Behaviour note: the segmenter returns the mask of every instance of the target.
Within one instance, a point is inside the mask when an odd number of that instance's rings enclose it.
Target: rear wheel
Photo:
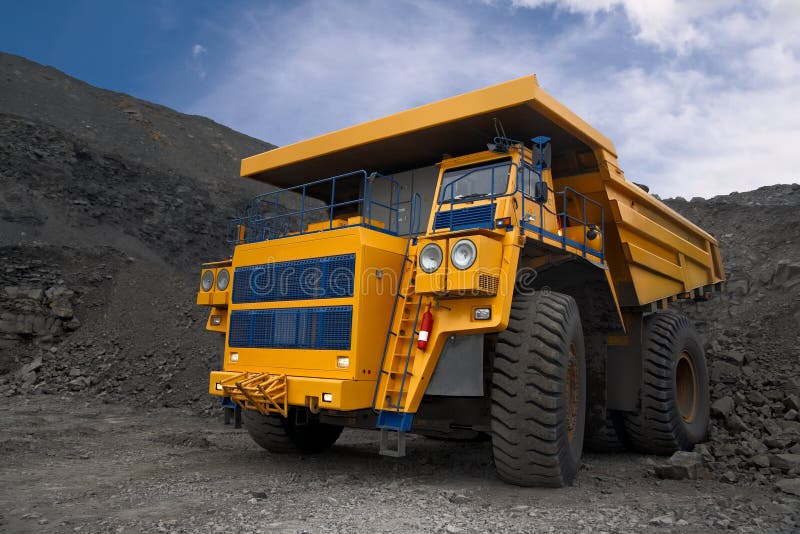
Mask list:
[[[523,486],[543,486],[560,487],[571,483],[580,467],[584,435],[586,396],[586,372],[583,335],[577,305],[572,297],[563,294],[538,292],[532,295],[515,294],[507,330],[499,334],[494,358],[491,408],[493,453],[498,474],[504,481]]]
[[[300,452],[308,454],[319,453],[331,447],[336,441],[342,432],[344,426],[322,423],[308,416],[304,424],[297,424],[297,409],[290,408],[287,419],[277,414],[267,416],[253,410],[243,410],[243,417],[244,426],[252,438],[257,444],[271,452],[282,453]]]
[[[640,410],[638,414],[625,414],[626,434],[633,448],[643,453],[668,455],[680,450],[691,450],[694,445],[705,440],[708,431],[710,403],[707,366],[701,341],[692,324],[684,315],[669,311],[655,314],[646,319],[643,340],[643,378]]]

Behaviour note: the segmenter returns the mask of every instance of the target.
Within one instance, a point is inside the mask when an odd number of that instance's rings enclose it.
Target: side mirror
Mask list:
[[[534,183],[534,198],[537,202],[542,203],[546,203],[548,199],[548,195],[549,191],[546,182],[538,181]]]

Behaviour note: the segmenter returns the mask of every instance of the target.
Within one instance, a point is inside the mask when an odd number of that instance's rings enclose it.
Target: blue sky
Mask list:
[[[0,23],[0,49],[51,65],[95,85],[127,93],[186,112],[204,115],[238,130],[276,144],[284,144],[526,74],[536,73],[543,87],[615,141],[627,177],[647,184],[660,196],[706,196],[753,189],[761,185],[800,181],[795,161],[800,139],[800,3],[796,0],[648,0],[480,0],[244,1],[31,1],[4,1]]]

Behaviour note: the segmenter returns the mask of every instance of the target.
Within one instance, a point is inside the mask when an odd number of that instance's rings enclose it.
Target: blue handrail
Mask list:
[[[349,226],[364,226],[393,235],[400,235],[399,213],[400,195],[398,182],[391,176],[359,170],[265,193],[255,197],[248,203],[242,216],[232,220],[228,226],[227,241],[234,245],[276,239],[289,236],[334,229],[335,210],[344,208],[355,209],[362,218],[358,224]],[[352,183],[357,181],[360,192],[358,198],[336,202],[336,184],[348,180]],[[327,183],[330,187],[330,202],[316,205],[306,200],[310,187],[324,187]],[[280,201],[282,193],[285,199],[288,193],[300,193],[300,208],[292,210],[283,206]],[[380,181],[385,182],[388,188],[388,203],[373,199],[375,184]],[[327,213],[328,224],[326,228],[309,231],[307,223],[322,222],[326,219],[320,216],[322,211]],[[373,217],[373,209],[386,211],[385,226],[381,227]]]
[[[553,212],[556,218],[561,224],[563,235],[558,235],[548,231],[543,226],[543,219],[545,207],[545,203],[539,201],[528,194],[529,186],[525,173],[521,171],[522,177],[517,182],[517,189],[522,195],[521,203],[523,220],[522,227],[537,233],[540,239],[545,236],[561,243],[562,251],[568,245],[580,250],[583,257],[591,256],[603,263],[605,258],[605,235],[604,230],[605,218],[603,205],[569,187],[564,187],[562,191],[556,192],[548,186],[548,192],[552,193],[557,200],[554,204],[561,204],[561,211]],[[539,204],[539,215],[538,224],[531,224],[525,220],[526,208],[526,200]],[[571,221],[583,227],[583,238],[581,242],[575,241],[566,236],[566,229]],[[598,229],[601,240],[599,252],[589,247],[587,233],[592,228]],[[580,217],[569,214],[567,205],[569,198],[574,198],[581,204]],[[535,174],[538,181],[544,183],[541,167],[524,163],[520,171],[528,170]],[[588,210],[591,204],[599,213],[599,220],[590,220]]]

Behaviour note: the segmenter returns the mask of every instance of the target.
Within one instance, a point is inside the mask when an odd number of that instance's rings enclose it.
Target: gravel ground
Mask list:
[[[3,400],[4,417],[0,423],[0,447],[5,457],[0,470],[0,530],[15,532],[332,532],[361,531],[390,532],[423,531],[458,532],[584,532],[683,531],[792,532],[800,526],[800,499],[776,491],[726,484],[709,479],[690,481],[659,480],[652,475],[651,458],[635,455],[589,455],[574,487],[559,490],[520,488],[504,484],[494,474],[488,442],[464,443],[412,438],[409,443],[410,456],[400,460],[377,456],[377,433],[347,430],[334,448],[321,456],[271,455],[254,445],[245,431],[226,426],[217,418],[199,417],[188,411],[160,409],[147,412],[119,405],[99,404],[80,395],[19,397]]]

